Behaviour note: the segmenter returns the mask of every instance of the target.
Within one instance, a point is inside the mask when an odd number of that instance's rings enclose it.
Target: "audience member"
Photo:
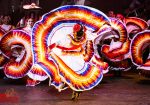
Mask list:
[[[11,23],[11,19],[9,15],[5,15],[2,20],[2,25],[0,25],[0,28],[6,32],[7,32],[15,28],[13,25],[11,25],[10,21]]]
[[[114,11],[110,11],[112,10],[108,11],[108,17],[115,17],[115,15]]]
[[[30,18],[26,20],[26,23],[24,28],[22,29],[25,31],[29,34],[31,35],[33,24],[34,26],[34,19],[32,18]]]

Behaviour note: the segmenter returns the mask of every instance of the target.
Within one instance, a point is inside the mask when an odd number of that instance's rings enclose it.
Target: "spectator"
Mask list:
[[[32,18],[30,18],[26,20],[26,24],[24,28],[22,29],[25,31],[29,34],[31,35],[33,24],[34,26],[34,19]]]
[[[115,15],[114,11],[110,11],[112,10],[108,11],[108,17],[115,17]]]
[[[2,20],[2,25],[0,25],[0,28],[6,32],[7,32],[15,28],[14,26],[10,24],[11,20],[10,16],[7,15],[3,17]]]

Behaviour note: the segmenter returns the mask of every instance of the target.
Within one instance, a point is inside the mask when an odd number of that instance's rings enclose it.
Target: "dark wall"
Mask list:
[[[42,7],[42,12],[43,14],[48,12],[53,9],[59,7],[61,4],[62,0],[40,0],[39,5],[40,3],[40,7]]]
[[[127,9],[132,0],[88,0],[91,1],[91,4],[88,5],[91,6],[100,10],[105,13],[106,13],[110,10],[112,10],[116,13],[124,13],[125,9]]]
[[[106,13],[110,10],[112,10],[116,13],[124,13],[124,10],[128,7],[132,0],[86,0],[86,3],[85,4],[87,5],[98,9],[105,13]],[[13,24],[14,24],[21,19],[23,15],[23,11],[20,9],[22,8],[21,1],[24,1],[22,0],[0,0],[0,14],[11,14],[11,15],[13,19]],[[51,10],[60,6],[63,0],[40,0],[39,3],[42,8],[41,14],[43,14],[49,12]]]
[[[0,14],[7,14],[11,12],[11,9],[10,11],[11,7],[11,0],[0,0]]]
[[[110,10],[112,10],[116,12],[117,13],[124,13],[125,9],[127,9],[132,0],[86,0],[86,3],[84,4],[88,4],[87,5],[98,9],[101,10],[101,11],[106,13]],[[61,5],[62,1],[63,0],[40,0],[40,5],[43,9],[43,13],[48,12],[53,9]]]
[[[5,15],[10,15],[12,19],[12,22],[11,22],[14,26],[18,20],[19,22],[19,20],[22,16],[21,5],[21,0],[0,0],[0,8],[1,6],[0,10],[0,14]]]
[[[104,12],[106,12],[110,10],[113,10],[117,12],[123,13],[126,8],[128,8],[128,7],[132,0],[86,0],[86,4],[89,6],[96,8]],[[12,5],[14,5],[14,8],[16,12],[19,8],[20,9],[21,4],[20,4],[22,0],[0,0],[0,14],[2,14],[11,13],[13,10]],[[48,12],[53,9],[56,8],[61,5],[61,4],[63,0],[40,0],[39,3],[42,8],[42,13],[44,13]]]

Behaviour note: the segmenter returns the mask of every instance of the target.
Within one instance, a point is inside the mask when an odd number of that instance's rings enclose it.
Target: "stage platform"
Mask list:
[[[43,82],[40,84],[34,87],[26,87],[25,84],[25,79],[26,78],[17,80],[5,79],[0,79],[0,105],[150,105],[150,79],[143,77],[138,74],[138,72],[134,72],[134,70],[131,71],[133,72],[122,72],[122,76],[118,77],[114,77],[112,73],[107,73],[109,74],[105,75],[102,81],[98,86],[93,89],[92,90],[83,92],[80,96],[78,100],[74,101],[71,100],[71,98],[72,90],[70,89],[65,90],[61,92],[59,92],[52,86],[48,86],[48,80]]]

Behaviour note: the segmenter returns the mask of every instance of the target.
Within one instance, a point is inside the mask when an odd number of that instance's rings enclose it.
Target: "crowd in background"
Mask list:
[[[30,26],[29,24],[33,24],[31,26],[32,27],[34,22],[35,22],[38,20],[33,18],[35,17],[29,17],[25,19],[24,18],[19,21],[16,25],[13,25],[12,22],[11,17],[8,15],[0,15],[0,27],[3,31],[7,32],[13,29],[23,27],[21,28],[25,27],[29,27],[27,26],[31,27]],[[117,18],[123,21],[124,21],[125,17],[126,18],[123,14],[119,13],[115,13],[114,11],[110,10],[106,15],[109,17]],[[150,26],[150,19],[145,19],[147,20],[144,19],[143,20],[147,21],[147,22]],[[29,30],[27,29],[32,30],[30,28],[24,28],[27,32]],[[29,21],[28,23],[28,20],[32,20],[32,22]],[[135,17],[134,15],[133,17]]]
[[[41,12],[42,9],[39,6],[39,0],[22,0],[21,6],[23,5],[23,9],[22,14],[21,14],[17,16],[12,15],[8,15],[0,14],[0,28],[7,32],[7,31],[11,31],[9,30],[20,27],[25,27],[26,23],[29,18],[32,18],[34,22],[38,21],[40,17],[38,12]],[[126,17],[130,17],[130,16],[134,17],[138,17],[143,19],[143,20],[147,21],[150,26],[150,19],[149,21],[150,16],[148,10],[149,12],[149,8],[148,3],[150,3],[150,1],[148,0],[132,0],[132,1],[129,5],[124,11],[124,13],[116,13],[117,9],[116,11],[112,10],[108,11],[108,13],[104,13],[109,17],[113,17],[121,19],[123,21]],[[86,0],[62,0],[61,6],[64,5],[86,5]],[[27,9],[24,8],[24,7],[25,6],[31,7]],[[35,8],[38,9],[34,11],[30,11]],[[38,15],[36,16],[31,16],[33,15]],[[29,5],[24,5],[24,4],[28,4]],[[12,5],[14,5],[13,2]],[[33,4],[35,5],[32,5]],[[37,7],[39,8],[36,8]],[[41,13],[40,14],[41,16]],[[17,17],[19,18],[16,18]]]
[[[6,33],[7,32],[8,32],[13,29],[18,28],[23,30],[27,32],[28,33],[30,33],[35,21],[34,22],[34,18],[28,18],[24,20],[19,21],[17,25],[16,26],[12,25],[11,21],[11,17],[8,15],[3,15],[5,16],[1,15],[0,18],[0,29]],[[25,21],[25,23],[23,24],[19,24],[23,22],[20,21]]]

